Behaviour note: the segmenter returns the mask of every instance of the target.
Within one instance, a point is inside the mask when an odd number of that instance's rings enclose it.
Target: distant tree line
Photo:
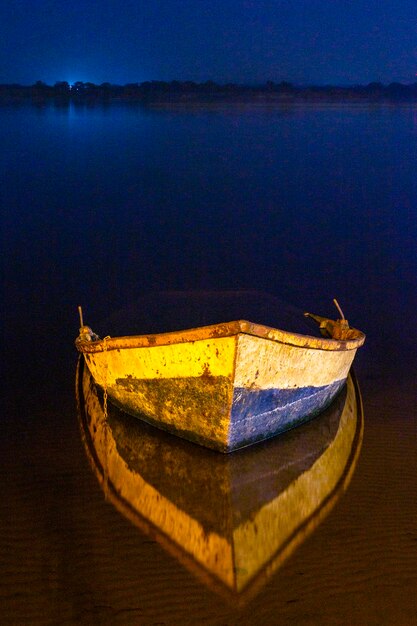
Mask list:
[[[49,85],[40,80],[32,85],[6,84],[0,85],[0,100],[12,101],[29,100],[40,102],[55,100],[65,103],[70,101],[81,102],[108,101],[133,101],[145,103],[152,103],[222,101],[258,101],[262,102],[309,101],[353,101],[357,100],[376,101],[417,101],[417,83],[407,85],[396,82],[386,85],[379,82],[372,82],[368,84],[345,87],[328,85],[320,86],[296,86],[286,81],[276,82],[270,80],[263,84],[254,86],[235,84],[219,84],[209,80],[201,83],[190,81],[147,81],[140,83],[130,83],[123,85],[115,85],[107,82],[99,84],[78,81],[71,85],[65,81],[58,81],[53,85]]]

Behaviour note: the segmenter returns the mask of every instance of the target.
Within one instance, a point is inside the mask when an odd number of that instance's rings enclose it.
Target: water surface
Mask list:
[[[3,323],[7,352],[7,380],[1,451],[5,466],[2,476],[6,494],[2,506],[2,580],[0,594],[6,601],[6,623],[243,623],[273,623],[410,624],[417,612],[417,544],[413,521],[416,515],[416,428],[417,192],[417,109],[413,106],[300,106],[277,108],[248,107],[149,109],[126,105],[69,107],[0,107],[3,288]],[[85,459],[77,428],[73,387],[76,355],[72,344],[78,329],[76,305],[83,304],[86,321],[105,336],[105,320],[146,294],[161,290],[218,290],[259,290],[319,314],[334,315],[331,299],[336,296],[351,324],[367,333],[367,343],[357,356],[356,367],[363,390],[366,425],[361,459],[347,494],[328,519],[273,578],[243,616],[218,600],[160,547],[118,515],[103,499]]]

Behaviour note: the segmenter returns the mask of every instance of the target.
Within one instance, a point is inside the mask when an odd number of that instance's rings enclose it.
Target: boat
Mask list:
[[[244,605],[258,593],[300,544],[320,525],[345,491],[352,477],[360,452],[363,434],[363,414],[359,388],[353,373],[349,374],[346,384],[330,406],[318,417],[285,434],[229,455],[222,455],[155,428],[127,414],[110,404],[106,411],[103,391],[96,384],[81,357],[77,369],[76,388],[80,429],[87,457],[107,500],[142,532],[161,546],[204,585],[235,605]]]
[[[106,398],[127,412],[153,425],[207,447],[223,452],[230,452],[276,435],[292,428],[321,413],[333,400],[345,383],[357,350],[364,343],[365,335],[360,331],[350,327],[336,301],[341,317],[335,321],[325,317],[306,313],[317,324],[322,336],[295,332],[241,319],[165,332],[149,332],[133,335],[99,337],[84,323],[80,309],[80,329],[76,344],[97,384],[104,390]],[[175,307],[167,309],[174,316]],[[192,301],[191,295],[188,299],[190,309]],[[207,298],[202,301],[207,309]]]

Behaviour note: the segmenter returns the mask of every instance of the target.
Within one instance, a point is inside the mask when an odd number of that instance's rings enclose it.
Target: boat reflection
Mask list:
[[[363,419],[359,389],[352,376],[331,406],[318,418],[277,438],[225,456],[160,431],[120,411],[111,404],[104,411],[102,394],[81,357],[77,370],[77,396],[81,431],[88,458],[107,498],[128,518],[142,530],[156,539],[170,552],[212,588],[241,602],[252,596],[293,551],[319,524],[345,489],[351,477],[358,457],[362,439]]]

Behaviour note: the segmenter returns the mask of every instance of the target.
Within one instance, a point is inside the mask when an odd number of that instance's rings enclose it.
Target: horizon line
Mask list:
[[[246,83],[229,81],[218,81],[211,79],[202,80],[180,79],[174,78],[169,80],[159,79],[151,79],[140,81],[129,81],[124,83],[107,81],[97,82],[86,80],[56,80],[51,83],[38,79],[32,83],[8,82],[0,82],[0,86],[7,86],[32,87],[39,86],[54,87],[67,84],[71,87],[77,84],[92,85],[99,87],[106,85],[107,86],[115,87],[138,86],[155,83],[171,85],[176,83],[181,84],[190,84],[198,86],[211,85],[215,85],[221,87],[231,86],[240,87],[258,87],[287,85],[295,88],[324,87],[352,88],[357,87],[366,87],[371,85],[384,87],[392,85],[412,86],[417,84],[417,76],[415,81],[405,82],[398,80],[393,80],[389,82],[383,82],[379,80],[375,80],[367,82],[343,83],[322,82],[300,83],[296,83],[289,80],[281,80],[267,79],[263,81],[251,82]]]

